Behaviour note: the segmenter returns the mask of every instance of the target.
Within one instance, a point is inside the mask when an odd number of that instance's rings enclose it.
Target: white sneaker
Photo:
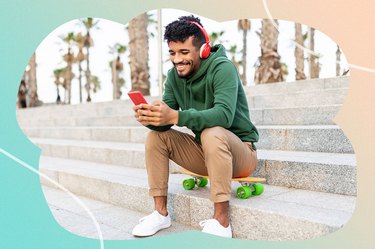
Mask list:
[[[161,215],[158,211],[154,211],[154,212],[147,216],[146,216],[139,220],[139,224],[135,226],[132,232],[133,236],[144,237],[154,235],[154,234],[163,229],[167,228],[171,226],[171,219],[169,215],[165,216]]]
[[[210,219],[208,220],[202,221],[198,224],[202,227],[203,227],[202,232],[218,236],[223,237],[232,238],[232,232],[230,224],[227,228],[226,228],[219,223],[216,219]]]

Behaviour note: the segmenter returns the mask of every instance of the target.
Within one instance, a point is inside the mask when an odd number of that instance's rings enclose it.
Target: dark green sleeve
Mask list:
[[[234,118],[237,99],[238,85],[238,74],[236,69],[232,63],[228,61],[216,65],[212,72],[212,82],[214,90],[214,106],[209,109],[199,111],[195,109],[191,109],[179,111],[179,115],[178,126],[186,126],[193,130],[202,130],[209,127],[220,126],[226,128],[231,128]]]

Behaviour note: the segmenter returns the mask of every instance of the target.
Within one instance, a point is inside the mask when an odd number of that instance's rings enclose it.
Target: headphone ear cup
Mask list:
[[[201,46],[200,51],[200,58],[205,59],[209,57],[211,49],[211,47],[209,43],[205,43]]]

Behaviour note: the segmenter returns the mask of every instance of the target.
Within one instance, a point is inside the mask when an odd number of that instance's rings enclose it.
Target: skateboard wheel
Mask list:
[[[261,183],[255,183],[251,186],[253,186],[254,191],[252,191],[252,195],[256,196],[261,195],[264,191],[264,185]]]
[[[251,189],[249,188],[251,187],[246,186],[242,186],[237,188],[237,197],[240,199],[246,199],[250,197],[252,193]]]
[[[195,183],[194,179],[188,178],[190,179],[185,179],[183,182],[183,188],[186,190],[190,190],[194,188],[195,184]]]
[[[198,178],[196,184],[198,187],[205,187],[208,183],[208,179],[204,177],[200,177],[202,178]]]

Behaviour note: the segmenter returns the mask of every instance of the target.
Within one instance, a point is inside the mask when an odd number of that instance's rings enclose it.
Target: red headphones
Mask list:
[[[200,58],[205,59],[209,57],[211,49],[209,37],[206,31],[205,30],[199,23],[193,21],[190,23],[192,23],[198,27],[201,30],[205,37],[205,43],[201,46],[200,51]]]

